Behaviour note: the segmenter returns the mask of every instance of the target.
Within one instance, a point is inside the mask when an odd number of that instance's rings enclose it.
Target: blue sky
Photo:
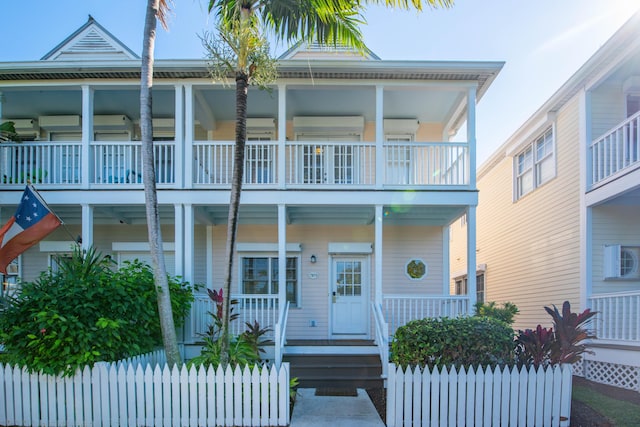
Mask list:
[[[368,47],[380,57],[389,60],[474,60],[506,61],[504,68],[478,106],[477,119],[478,161],[482,162],[500,145],[533,113],[640,7],[638,0],[457,0],[454,8],[443,10],[427,10],[423,13],[395,11],[372,7],[365,16],[368,23],[363,29]],[[0,28],[0,61],[37,60],[86,22],[89,14],[135,52],[140,53],[146,0],[2,0],[2,24]],[[159,28],[156,49],[156,58],[202,58],[203,52],[198,36],[213,26],[205,11],[207,2],[203,0],[175,0],[168,33]],[[282,52],[287,46],[274,46],[275,52]]]

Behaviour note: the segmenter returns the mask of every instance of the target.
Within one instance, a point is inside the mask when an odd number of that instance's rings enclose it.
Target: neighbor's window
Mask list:
[[[485,300],[485,277],[484,273],[478,273],[476,276],[476,298],[477,302],[483,303]],[[456,278],[455,281],[454,291],[455,295],[467,295],[467,276],[461,276],[463,277]]]
[[[545,132],[516,156],[515,161],[515,169],[516,173],[515,186],[515,196],[516,200],[527,194],[556,176],[555,150],[555,143],[554,139],[553,128],[549,127]]]
[[[241,263],[241,281],[243,294],[253,294],[278,295],[278,258],[266,256],[264,257],[243,257]],[[298,300],[298,257],[287,257],[286,266],[286,297],[292,306],[297,306]]]

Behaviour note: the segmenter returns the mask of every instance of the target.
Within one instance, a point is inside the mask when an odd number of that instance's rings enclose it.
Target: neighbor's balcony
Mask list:
[[[277,141],[251,141],[246,144],[245,159],[245,182],[249,187],[310,188],[354,188],[453,187],[466,188],[469,184],[470,167],[468,143],[457,143],[392,142],[383,144],[379,154],[375,142],[347,142],[287,141],[282,148]],[[3,185],[23,185],[28,181],[44,185],[111,189],[123,186],[142,187],[142,164],[141,143],[137,141],[99,142],[90,143],[86,154],[82,142],[32,142],[0,144],[0,174]],[[180,176],[190,161],[187,185],[205,188],[230,188],[233,171],[234,141],[197,141],[187,147],[183,155],[173,141],[155,141],[154,147],[157,184],[166,188],[177,188],[176,176]],[[88,164],[82,161],[84,155],[88,156]],[[183,165],[180,160],[187,159]]]
[[[640,345],[640,291],[634,291],[632,292],[627,292],[604,294],[594,294],[589,299],[589,307],[598,313],[592,322],[592,326],[598,340],[614,341],[621,344],[634,345]]]
[[[591,185],[594,186],[605,182],[611,178],[627,172],[640,166],[640,112],[629,118],[600,137],[593,141],[590,147],[591,169]]]

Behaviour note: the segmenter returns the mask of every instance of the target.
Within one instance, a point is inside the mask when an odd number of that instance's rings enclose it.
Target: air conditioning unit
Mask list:
[[[293,125],[295,133],[333,132],[338,132],[350,134],[363,134],[365,123],[364,117],[360,116],[309,116],[293,117]]]
[[[132,122],[127,116],[123,115],[94,115],[94,122],[93,126],[95,131],[108,131],[112,130],[117,131],[130,131],[132,128]]]
[[[17,134],[23,138],[38,137],[40,132],[37,119],[7,119],[2,121],[8,121],[13,122]]]
[[[79,131],[81,128],[81,117],[78,115],[54,115],[50,116],[40,116],[38,121],[41,128],[45,129],[47,131]]]
[[[604,279],[636,280],[640,279],[640,246],[605,245],[604,250]]]
[[[175,131],[175,118],[152,118],[152,124],[154,132],[157,131],[165,132],[168,131]]]

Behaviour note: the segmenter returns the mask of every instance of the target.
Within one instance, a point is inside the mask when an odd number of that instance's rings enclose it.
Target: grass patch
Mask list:
[[[583,386],[573,384],[573,399],[578,400],[587,405],[597,412],[608,418],[617,426],[640,426],[640,406],[634,404],[626,401],[618,400],[609,397]]]

